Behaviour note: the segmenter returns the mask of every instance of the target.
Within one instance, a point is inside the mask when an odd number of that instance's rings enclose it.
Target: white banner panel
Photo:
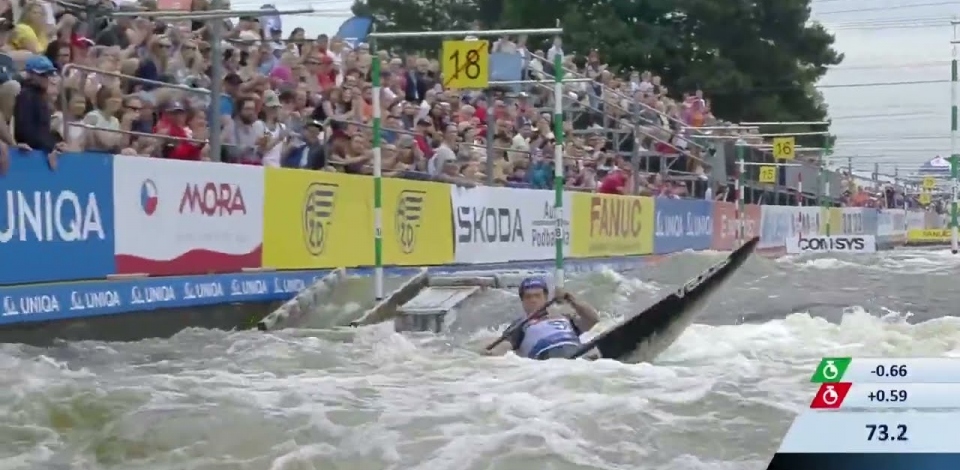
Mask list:
[[[906,230],[906,211],[902,209],[884,209],[879,212],[877,228],[877,237],[884,242],[901,242],[905,240]]]
[[[818,235],[825,221],[822,217],[821,207],[774,206],[761,206],[760,248],[771,248],[784,246],[784,240],[797,235]]]
[[[554,193],[549,191],[509,188],[487,187],[464,188],[451,186],[455,249],[455,262],[460,263],[491,263],[526,260],[547,260],[555,258],[555,231],[557,224],[554,215]],[[564,256],[569,256],[571,197],[565,193],[563,201],[565,215],[563,219],[564,241]]]
[[[794,236],[786,239],[786,250],[788,254],[819,253],[876,253],[876,241],[874,235],[854,235],[822,236],[816,235],[814,236]]]
[[[925,212],[921,211],[911,210],[906,212],[906,220],[907,230],[922,230],[926,228],[925,219]]]
[[[114,166],[114,208],[116,220],[115,254],[118,273],[147,273],[153,275],[199,274],[217,272],[237,272],[244,268],[260,267],[263,240],[264,176],[262,167],[219,163],[129,157],[116,159]]]

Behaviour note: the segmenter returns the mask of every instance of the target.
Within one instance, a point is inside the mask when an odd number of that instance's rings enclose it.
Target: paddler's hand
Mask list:
[[[574,303],[575,299],[573,295],[561,288],[557,288],[555,291],[555,297],[560,304],[565,302],[570,303]]]

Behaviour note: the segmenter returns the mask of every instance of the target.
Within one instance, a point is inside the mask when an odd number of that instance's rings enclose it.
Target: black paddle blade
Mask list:
[[[549,307],[556,303],[560,299],[554,298],[551,299],[542,307],[537,311],[515,324],[509,325],[500,337],[485,348],[486,351],[490,351],[504,341],[515,331],[526,326],[530,322],[538,319],[549,313]]]
[[[744,263],[754,251],[759,241],[759,237],[755,237],[733,252],[724,260],[712,266],[698,276],[685,283],[682,287],[639,314],[623,321],[614,327],[602,333],[581,347],[571,358],[578,357],[596,347],[604,358],[623,360],[629,357],[636,361],[649,361],[672,344],[693,321],[693,318],[711,294],[718,290]]]

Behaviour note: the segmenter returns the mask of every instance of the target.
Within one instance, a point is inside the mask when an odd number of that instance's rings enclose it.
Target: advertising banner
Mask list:
[[[951,242],[951,230],[945,229],[912,229],[907,231],[907,241],[915,243],[947,243]]]
[[[118,222],[116,229],[116,263],[118,273],[144,273],[152,275],[176,275],[239,271],[244,268],[260,267],[261,263],[264,188],[262,167],[217,163],[122,157],[114,159],[114,208]]]
[[[879,243],[896,243],[904,241],[906,233],[905,229],[906,211],[902,209],[883,209],[878,214],[876,235]]]
[[[799,235],[820,235],[825,228],[824,215],[820,207],[774,206],[761,205],[760,248],[767,248],[784,247],[787,238]]]
[[[838,207],[830,207],[826,209],[827,213],[827,219],[829,223],[825,223],[824,230],[824,235],[832,235],[843,234],[843,210]]]
[[[714,202],[712,220],[713,224],[711,250],[730,251],[736,248],[738,224],[737,213],[737,204],[728,202]],[[748,204],[744,208],[745,213],[742,221],[744,232],[743,240],[748,240],[760,234],[761,206]]]
[[[31,285],[0,287],[0,325],[80,318],[168,308],[178,308],[239,302],[258,302],[285,301],[315,282],[324,272],[259,272],[216,275],[123,279],[95,282]]]
[[[555,229],[558,221],[554,215],[554,196],[553,192],[525,189],[488,187],[463,188],[452,186],[450,190],[453,208],[453,225],[455,244],[455,262],[460,263],[490,263],[525,260],[547,260],[555,258]],[[570,217],[566,216],[562,222],[564,227],[564,256],[570,256]],[[564,206],[570,208],[571,194],[564,194]]]
[[[911,210],[906,212],[906,220],[907,230],[921,230],[925,229],[925,213],[926,212],[922,211]],[[930,228],[936,228],[935,226]]]
[[[383,178],[383,237],[384,265],[415,266],[450,264],[454,262],[453,234],[451,228],[451,193],[448,185],[434,182],[425,182],[394,178]]]
[[[577,221],[573,228],[573,245],[572,252],[574,257],[594,257],[640,255],[652,254],[653,250],[655,206],[653,198],[645,197],[579,193],[573,193],[573,219]]]
[[[820,253],[876,253],[876,241],[874,235],[839,235],[831,236],[817,235],[813,236],[797,235],[786,239],[786,253],[791,254]]]
[[[840,209],[841,215],[841,233],[846,235],[875,234],[877,229],[878,209],[872,208],[845,207]]]
[[[946,227],[945,221],[945,217],[935,212],[924,212],[924,228],[931,229],[938,229]]]
[[[906,210],[902,209],[890,209],[883,211],[889,214],[892,219],[892,234],[894,238],[894,241],[902,242],[906,240]]]
[[[688,200],[659,198],[654,201],[655,213],[654,254],[663,254],[687,250],[702,250],[709,249],[712,241],[713,223],[712,217],[713,209],[713,202],[702,200]]]
[[[370,177],[309,170],[266,168],[265,186],[266,194],[263,226],[264,230],[263,266],[278,269],[309,269],[366,266],[374,265],[374,244],[372,199],[373,183]]]
[[[41,153],[11,150],[9,171],[0,178],[4,208],[0,213],[0,257],[4,265],[0,272],[0,284],[14,284],[102,278],[115,272],[113,253],[114,239],[114,223],[112,185],[114,157],[100,154],[61,155],[56,170],[49,169],[46,156]]]

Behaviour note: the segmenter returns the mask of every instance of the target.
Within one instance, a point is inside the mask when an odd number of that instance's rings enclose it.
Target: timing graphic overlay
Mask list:
[[[819,386],[807,410],[796,417],[767,470],[960,470],[960,358],[868,358],[828,357],[821,360],[810,381]]]

